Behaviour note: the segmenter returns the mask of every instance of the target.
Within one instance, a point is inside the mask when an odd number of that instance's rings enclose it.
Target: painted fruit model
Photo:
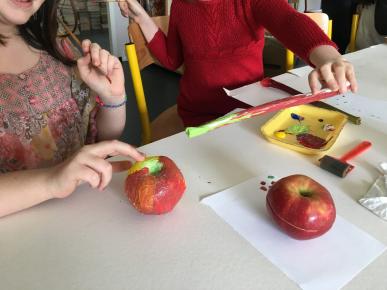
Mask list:
[[[151,156],[140,162],[136,162],[129,170],[125,183],[125,191],[130,202],[139,212],[146,214],[161,214],[166,213],[172,210],[181,198],[186,188],[185,180],[181,172],[174,162],[170,158],[163,156]]]
[[[292,175],[276,181],[268,192],[266,198],[266,207],[273,219],[284,232],[293,238],[302,240],[315,238],[327,232],[332,226],[336,217],[336,211],[334,202],[328,190],[316,181],[309,177],[304,175]]]

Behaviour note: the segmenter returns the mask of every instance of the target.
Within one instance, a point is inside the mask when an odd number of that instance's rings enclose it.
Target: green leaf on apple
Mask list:
[[[159,161],[159,160],[158,156],[150,156],[152,157],[147,157],[144,161],[135,163],[129,170],[129,174],[142,170],[143,168],[147,168],[149,173],[149,174],[154,175],[158,174],[162,169],[163,167],[163,163]]]

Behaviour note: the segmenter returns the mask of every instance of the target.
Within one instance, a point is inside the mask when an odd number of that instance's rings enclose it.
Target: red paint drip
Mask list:
[[[301,134],[297,135],[297,141],[302,145],[306,147],[315,149],[319,149],[326,145],[327,143],[327,141],[317,136],[311,134],[305,133],[303,134]]]

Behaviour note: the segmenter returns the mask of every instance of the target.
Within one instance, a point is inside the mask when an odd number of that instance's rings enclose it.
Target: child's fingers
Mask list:
[[[107,67],[107,75],[110,76],[112,75],[114,70],[116,67],[116,62],[118,61],[117,58],[111,55],[109,55]]]
[[[86,166],[80,166],[78,170],[73,173],[76,174],[78,180],[77,185],[79,185],[83,183],[83,182],[87,182],[92,188],[96,188],[99,186],[100,182],[100,174],[91,168]]]
[[[311,89],[312,94],[314,94],[318,92],[320,88],[319,75],[319,74],[317,70],[313,70],[309,75],[308,77],[309,83],[309,85]]]
[[[125,160],[126,161],[115,161],[111,162],[113,172],[120,172],[128,170],[132,165],[133,164],[129,161]]]
[[[109,155],[107,156],[112,157],[122,155],[122,153],[116,151],[109,153]],[[142,152],[139,152],[141,156],[142,155],[145,159],[146,155],[146,154]]]
[[[95,66],[99,66],[101,62],[100,61],[100,53],[101,47],[96,43],[92,43],[90,47],[90,55],[91,53],[92,64]]]
[[[342,63],[336,64],[338,63],[335,64],[334,63],[332,67],[336,81],[339,87],[340,93],[344,93],[347,92],[346,78],[345,71],[346,69],[344,64]]]
[[[122,16],[127,17],[129,16],[129,11],[128,4],[125,2],[122,1],[118,3],[119,7],[121,11]]]
[[[100,63],[99,68],[102,73],[106,75],[108,75],[108,63],[110,54],[107,50],[103,49],[101,49],[99,53],[100,55],[99,54]]]
[[[81,67],[85,66],[88,66],[90,64],[91,60],[91,56],[88,52],[87,54],[77,60],[77,63],[78,67],[83,66]]]
[[[354,69],[352,65],[351,64],[347,64],[346,75],[346,77],[349,82],[351,86],[351,91],[355,93],[356,91],[357,93],[358,87],[357,81],[356,79]]]
[[[91,42],[89,39],[86,39],[82,41],[82,50],[84,54],[86,54],[90,52],[90,47],[92,43]]]
[[[323,65],[320,69],[320,74],[321,72],[322,79],[326,84],[328,88],[334,91],[338,90],[339,88],[334,75],[332,71],[332,69],[331,65]]]
[[[92,169],[99,174],[100,178],[100,182],[99,183],[98,188],[101,189],[105,188],[110,181],[112,176],[112,165],[106,160],[105,159],[95,155],[86,153],[83,150],[83,155],[78,158],[79,162],[81,162],[83,166],[87,167]]]
[[[144,155],[142,154],[138,151],[132,146],[126,143],[116,140],[112,140],[110,141],[103,141],[96,144],[90,145],[88,145],[90,149],[89,149],[91,153],[103,158],[105,158],[109,155],[113,154],[114,153],[119,155],[128,156],[132,158],[137,161],[141,161],[144,159]]]

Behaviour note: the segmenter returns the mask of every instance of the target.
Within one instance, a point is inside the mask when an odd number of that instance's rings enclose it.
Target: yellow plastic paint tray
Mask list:
[[[347,116],[339,112],[316,107],[309,105],[302,105],[294,107],[288,108],[280,111],[263,125],[261,129],[262,134],[271,142],[305,154],[318,154],[330,149],[338,137],[347,120]]]

